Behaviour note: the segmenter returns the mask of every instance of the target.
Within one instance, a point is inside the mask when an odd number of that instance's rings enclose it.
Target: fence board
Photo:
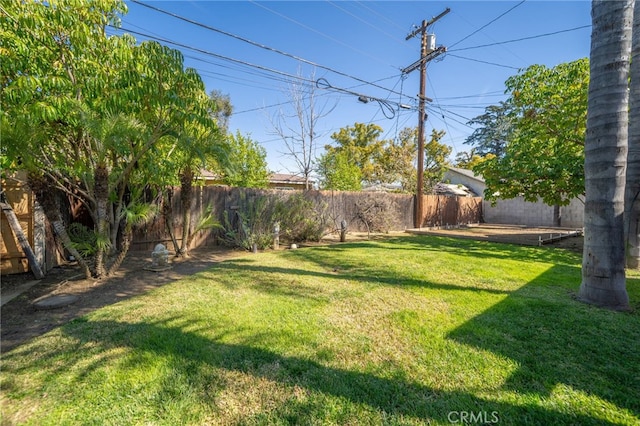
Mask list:
[[[313,190],[304,192],[304,196],[315,203],[316,209],[324,212],[327,223],[327,232],[339,230],[342,219],[346,221],[350,231],[367,232],[367,226],[362,218],[362,209],[373,206],[379,209],[386,209],[383,227],[390,231],[402,231],[413,227],[414,195],[402,194]],[[192,208],[191,227],[195,227],[206,210],[211,205],[218,221],[223,224],[225,211],[232,223],[237,222],[236,211],[243,203],[243,198],[249,203],[259,197],[280,198],[291,196],[300,192],[271,189],[256,189],[207,186],[195,188]],[[432,227],[481,222],[481,198],[459,197],[425,195],[423,227]],[[162,243],[173,249],[165,223],[165,217],[160,214],[143,229],[135,231],[132,250],[152,250],[157,243]],[[182,230],[182,215],[180,203],[180,191],[177,187],[171,194],[171,209],[173,213],[172,227],[179,244]],[[200,231],[192,243],[195,247],[217,244],[217,230]]]
[[[28,242],[32,247],[34,242],[33,237],[33,195],[20,181],[11,178],[2,180],[2,187],[8,204],[11,205]],[[29,266],[27,258],[20,245],[17,237],[13,232],[3,211],[0,218],[0,270],[2,274],[11,274],[29,272]]]

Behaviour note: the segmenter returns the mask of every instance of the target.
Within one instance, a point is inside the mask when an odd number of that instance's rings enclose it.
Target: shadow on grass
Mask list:
[[[53,270],[59,273],[50,272],[46,278],[27,292],[5,304],[0,311],[2,352],[5,353],[76,318],[102,308],[143,294],[158,287],[191,276],[195,273],[202,271],[227,258],[241,255],[221,247],[193,250],[193,256],[187,261],[173,262],[171,269],[161,272],[148,271],[143,268],[150,266],[150,254],[145,252],[130,252],[121,267],[115,275],[101,280],[84,280],[77,266]],[[62,291],[80,296],[80,301],[60,308],[48,310],[38,310],[31,304],[35,300]]]
[[[553,267],[499,303],[463,324],[448,335],[450,339],[516,360],[520,367],[509,377],[504,387],[522,394],[532,394],[545,397],[550,395],[558,385],[565,385],[589,395],[593,395],[630,411],[636,416],[640,416],[640,353],[638,344],[640,340],[640,318],[637,313],[614,312],[570,301],[531,297],[532,288],[557,279],[559,267]],[[627,286],[638,287],[640,282],[630,279]],[[574,272],[579,275],[581,270],[576,267]]]
[[[363,404],[390,415],[402,415],[443,422],[449,422],[450,411],[496,412],[501,423],[518,424],[520,419],[528,419],[537,424],[611,424],[580,414],[570,414],[549,410],[533,404],[521,406],[485,399],[465,391],[440,391],[407,381],[402,378],[385,378],[361,372],[343,370],[325,366],[313,360],[281,355],[263,348],[223,343],[174,326],[167,326],[168,321],[175,325],[176,319],[171,319],[163,322],[134,324],[111,321],[88,321],[77,320],[61,328],[65,334],[78,340],[80,347],[87,344],[105,353],[113,348],[125,346],[134,349],[137,354],[152,353],[172,361],[171,369],[175,374],[186,376],[188,381],[197,383],[198,379],[188,377],[208,366],[218,369],[239,372],[274,381],[287,386],[298,386],[312,392],[333,396],[358,404]],[[278,406],[270,415],[278,415],[279,410],[285,413],[297,423],[313,420],[313,416],[321,415],[322,407],[315,407],[313,411],[302,411],[291,414],[291,407]],[[215,381],[202,386],[217,386],[213,393],[224,391],[222,381]],[[112,338],[100,340],[100,330],[109,330]],[[56,369],[70,368],[58,362]],[[142,355],[138,362],[142,364],[148,360]],[[215,397],[211,397],[207,404],[215,403]],[[20,356],[17,351],[8,356]],[[197,393],[210,395],[211,391]]]
[[[484,259],[508,260],[522,263],[523,268],[528,260],[557,265],[556,272],[577,288],[580,274],[575,267],[578,260],[577,255],[561,250],[553,250],[428,236],[407,236],[378,241],[348,243],[288,251],[282,254],[295,264],[306,265],[310,263],[319,267],[314,269],[305,268],[272,266],[265,265],[256,258],[249,257],[227,261],[204,273],[204,277],[209,273],[226,286],[241,285],[229,282],[219,275],[222,270],[232,270],[234,277],[242,277],[241,284],[256,282],[252,287],[258,291],[274,294],[288,294],[297,297],[313,297],[313,291],[306,287],[297,285],[296,277],[312,277],[330,280],[347,280],[359,282],[393,286],[400,286],[444,290],[482,292],[494,294],[509,294],[512,290],[504,290],[486,285],[468,285],[461,281],[452,283],[428,281],[418,277],[410,271],[388,268],[389,260],[380,263],[380,256],[395,257],[400,261],[409,253],[417,253],[418,259],[414,259],[412,265],[418,265],[422,256],[432,258],[433,262],[425,267],[441,267],[437,260],[444,253],[455,255],[457,260],[450,260],[448,264],[462,268]],[[364,255],[356,258],[351,254],[357,250]],[[255,279],[258,273],[262,274],[259,281]],[[554,279],[549,279],[550,283],[554,284]]]
[[[533,397],[530,404],[518,405],[479,396],[465,390],[447,391],[432,388],[404,379],[400,369],[389,377],[328,367],[317,360],[283,355],[245,341],[240,344],[223,343],[222,337],[205,337],[194,330],[194,326],[177,317],[158,322],[128,323],[107,320],[91,321],[79,319],[62,327],[63,333],[77,340],[77,349],[89,347],[96,353],[113,353],[114,348],[129,347],[137,354],[155,354],[172,362],[171,370],[189,381],[195,373],[210,368],[238,372],[274,381],[285,386],[298,386],[314,393],[328,395],[390,414],[408,416],[448,423],[450,411],[497,412],[503,424],[614,424],[579,413],[560,412],[537,405]],[[535,287],[551,283],[567,275],[579,275],[579,268],[568,263],[553,267],[499,303],[463,324],[448,335],[451,340],[505,356],[518,362],[519,367],[504,385],[505,389],[542,398],[549,395],[561,384],[609,402],[638,416],[640,412],[640,399],[636,396],[640,385],[640,352],[636,349],[640,338],[640,321],[637,314],[609,312],[574,302],[568,297],[559,301],[535,291]],[[326,271],[312,271],[296,268],[264,267],[245,258],[222,263],[204,275],[232,269],[234,273],[244,271],[250,276],[257,271],[289,276],[307,275],[324,279],[343,278],[394,285],[426,286],[446,290],[488,291],[477,287],[449,285],[395,277],[380,268],[364,267],[367,272],[348,275]],[[402,237],[397,242],[353,243],[327,248],[326,257],[321,250],[287,252],[289,256],[312,261],[326,268],[332,267],[333,251],[381,245],[385,249],[408,245]],[[323,408],[310,403],[288,401],[286,406],[276,406],[272,412],[299,424],[310,423],[323,415]],[[408,237],[411,247],[438,250],[466,250],[470,258],[474,256],[476,244],[464,242],[461,246],[447,238],[437,239]],[[295,288],[275,280],[261,290],[296,297],[320,297],[305,287]],[[73,366],[77,358],[69,357],[62,361],[53,353],[49,368],[62,371]],[[545,250],[515,249],[522,260],[536,257]],[[206,404],[215,404],[215,397],[208,390],[194,389]],[[214,387],[213,394],[224,391],[224,381],[213,381],[198,386]],[[84,365],[85,374],[100,366],[105,360],[97,356],[93,365]],[[22,355],[20,349],[5,355],[5,359]],[[144,365],[148,358],[141,356],[131,361]],[[492,257],[488,248],[477,249],[483,256]],[[210,328],[225,330],[224,325],[206,325]],[[505,258],[511,250],[503,249]],[[551,262],[557,255],[547,258]],[[502,294],[507,292],[490,290]]]
[[[339,243],[322,248],[337,252],[349,250],[355,248],[365,248],[377,247],[392,250],[406,251],[412,249],[425,252],[446,252],[470,256],[483,259],[507,259],[511,260],[545,262],[557,264],[574,264],[581,254],[564,249],[555,248],[547,245],[542,247],[526,246],[501,242],[495,242],[447,237],[416,235],[408,235],[368,241]],[[301,256],[306,250],[299,250],[294,252]]]
[[[295,282],[295,277],[307,276],[333,280],[350,280],[358,282],[372,283],[384,285],[397,286],[421,287],[451,291],[466,291],[485,292],[495,294],[506,294],[510,292],[489,288],[482,288],[475,286],[456,285],[431,282],[423,280],[390,275],[388,271],[380,270],[372,270],[365,274],[355,273],[349,269],[332,272],[311,271],[304,269],[263,266],[259,264],[252,264],[250,260],[242,260],[224,262],[216,267],[216,272],[227,270],[234,271],[234,274],[246,274],[249,281],[256,273],[267,274],[273,274],[289,276],[294,280],[290,283],[273,281],[264,286],[262,280],[253,284],[252,289],[266,293],[308,298],[313,298],[312,292],[308,290],[302,292],[292,292],[285,289]],[[223,285],[232,286],[231,284],[217,277]]]

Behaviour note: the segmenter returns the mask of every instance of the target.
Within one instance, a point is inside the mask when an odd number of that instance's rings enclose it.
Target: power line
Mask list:
[[[336,43],[355,51],[356,52],[365,56],[367,56],[381,63],[385,63],[385,65],[390,65],[383,61],[365,52],[355,48],[347,44],[340,40],[330,36],[320,31],[313,28],[294,19],[274,10],[267,7],[263,4],[257,2],[253,0],[248,0],[253,4],[287,20],[296,24],[304,28],[322,36]]]
[[[477,59],[465,57],[453,54],[448,53],[446,56],[450,56],[456,58],[475,62],[496,66],[510,69],[519,70],[520,68],[512,66],[500,64],[492,62]]]
[[[466,40],[472,36],[476,34],[485,28],[512,11],[523,4],[527,0],[522,0],[521,2],[515,5],[497,17],[490,21],[486,24],[474,31],[457,42],[456,42],[449,46],[450,48],[455,46]]]
[[[141,2],[138,0],[130,0],[134,3],[183,21],[218,33],[252,45],[271,52],[276,53],[321,69],[323,69],[348,78],[391,92],[389,89],[351,75],[317,63],[306,59],[257,42],[248,39],[202,23],[176,14]],[[264,6],[253,2],[256,5],[270,11],[294,22],[300,25],[304,25]],[[312,28],[305,26],[309,29],[313,30]],[[364,52],[359,52],[365,54]]]
[[[391,20],[386,16],[367,6],[366,6],[365,2],[359,1],[355,2],[363,8],[368,10],[372,13],[386,21],[397,28],[403,31],[407,28],[404,27]]]
[[[501,91],[494,91],[490,92],[477,94],[460,96],[450,97],[443,97],[439,99],[441,100],[449,100],[464,99],[481,97],[492,96],[503,96],[505,92]]]
[[[437,107],[440,109],[442,118],[446,128],[447,135],[449,135],[449,139],[450,139],[452,144],[452,148],[457,152],[457,148],[452,138],[452,137],[448,122],[445,118],[444,113],[441,107]],[[435,89],[431,80],[429,80],[429,84],[433,93],[434,98],[436,102],[437,104],[438,102],[437,95]]]
[[[204,51],[157,36],[146,33],[138,32],[124,28],[111,27],[111,29],[127,31],[150,40],[154,40],[171,44],[211,56],[216,55],[220,59],[227,61],[238,62],[243,66],[252,66],[255,64],[246,63],[225,56]],[[284,73],[287,78],[276,77],[268,73],[270,69],[259,69],[262,73],[253,72],[244,70],[240,67],[236,68],[216,62],[212,62],[202,58],[185,54],[184,56],[193,60],[210,64],[215,66],[232,70],[242,70],[242,72],[281,82],[291,82],[290,78],[300,79],[302,77]],[[237,80],[247,81],[251,82],[251,80],[239,78],[231,75],[219,73],[215,73],[211,71],[201,69],[197,69],[200,73],[211,75],[218,75],[229,78],[233,78]],[[148,31],[152,34],[155,34],[141,27],[134,25],[136,27]],[[313,82],[307,81],[308,85]],[[282,73],[276,70],[277,73]]]
[[[310,84],[317,84],[317,81],[308,80],[300,76],[293,75],[269,68],[239,60],[200,49],[160,37],[154,36],[125,28],[115,28],[117,29],[158,41],[171,44],[221,59],[237,63],[241,65],[257,68],[257,69],[278,74]],[[380,106],[385,112],[385,116],[387,116],[395,114],[394,109],[390,107],[386,101],[378,98],[365,95],[361,95],[366,99],[378,102]],[[234,113],[234,115],[266,108],[283,105],[290,102],[284,102],[263,107],[250,109]],[[390,79],[398,76],[391,76],[379,79],[374,82],[363,82],[367,85],[375,85],[375,82]],[[197,57],[190,58],[218,66],[224,66],[222,65],[213,63]],[[233,77],[228,75],[208,72],[210,71],[200,70],[200,72],[211,74],[217,74],[226,77]],[[276,78],[265,76],[267,78],[272,78],[277,81],[289,82],[290,80]],[[355,92],[350,92],[346,89],[339,89],[338,91],[347,92],[351,94],[355,94]],[[397,93],[392,88],[391,93]]]
[[[547,33],[510,40],[481,45],[469,47],[450,50],[449,52],[455,52],[474,49],[482,48],[512,43],[545,37],[559,34],[569,32],[575,31],[591,27],[591,24],[585,25],[568,29]]]
[[[207,55],[222,59],[243,65],[251,67],[276,74],[282,75],[293,79],[305,81],[309,83],[314,83],[314,81],[298,76],[274,69],[240,60],[201,49],[160,37],[152,36],[136,31],[125,28],[119,28],[123,31],[142,36],[150,39],[159,41],[201,53]]]
[[[400,44],[406,49],[407,45],[403,43],[396,37],[385,31],[381,29],[375,25],[367,21],[358,15],[353,13],[350,11],[340,6],[333,1],[329,0],[325,0],[330,4],[336,8],[340,10],[361,22],[371,27],[381,33]]]
[[[528,62],[520,56],[520,54],[515,52],[507,47],[505,47],[504,50],[505,52],[510,54],[514,57],[518,59],[522,64]],[[464,16],[460,14],[456,13],[457,16],[464,21],[469,28],[476,28],[477,26],[476,24],[470,21]],[[486,32],[481,33],[492,42],[497,40],[494,39],[490,33]]]
[[[335,91],[352,95],[357,97],[360,102],[364,103],[368,103],[369,101],[373,101],[377,102],[381,110],[387,119],[391,119],[395,117],[395,111],[392,106],[392,102],[382,99],[366,95],[351,91],[350,90],[333,86],[325,78],[321,78],[316,81],[316,87],[323,89],[329,89]],[[396,104],[399,108],[403,108],[408,109],[411,107],[407,107],[401,104]]]

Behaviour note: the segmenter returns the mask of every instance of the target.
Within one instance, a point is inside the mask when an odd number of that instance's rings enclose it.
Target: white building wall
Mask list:
[[[528,226],[542,226],[549,227],[554,226],[553,206],[549,206],[540,201],[533,203],[525,201],[523,197],[518,197],[513,199],[498,200],[495,206],[492,206],[490,201],[483,200],[483,218],[486,223],[519,225]],[[582,228],[584,223],[584,203],[579,199],[574,199],[569,205],[561,207],[561,226],[569,228]]]

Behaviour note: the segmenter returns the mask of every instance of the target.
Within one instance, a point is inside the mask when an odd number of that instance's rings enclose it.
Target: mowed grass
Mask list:
[[[631,274],[627,285],[635,311],[628,313],[605,311],[573,300],[580,282],[580,255],[559,249],[523,247],[443,238],[408,236],[391,239],[257,254],[226,261],[209,270],[78,319],[2,356],[1,385],[2,424],[65,425],[69,424],[126,425],[276,424],[395,425],[468,423],[489,424],[640,424],[640,276]]]

